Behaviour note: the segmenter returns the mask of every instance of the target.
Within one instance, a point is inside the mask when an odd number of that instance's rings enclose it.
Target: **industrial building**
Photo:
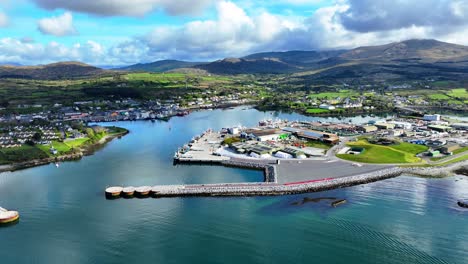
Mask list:
[[[451,143],[448,143],[441,148],[440,147],[440,152],[444,153],[445,154],[449,154],[454,153],[452,152],[460,148],[460,146],[459,144],[450,142]]]
[[[468,130],[468,123],[455,123],[454,125],[453,123],[451,127],[458,130]]]
[[[375,123],[375,126],[380,129],[386,130],[390,129],[394,129],[395,128],[395,124],[390,123],[378,122],[379,123]]]
[[[431,114],[426,114],[425,116],[424,114],[423,120],[428,121],[440,121],[441,119],[441,115],[437,114],[429,115]]]
[[[291,133],[299,138],[301,138],[309,140],[321,141],[330,144],[336,144],[340,141],[338,135],[324,132],[306,129],[300,129],[288,127],[282,129],[285,131]]]
[[[427,127],[432,130],[434,130],[440,132],[446,132],[451,130],[452,128],[447,126],[439,125],[428,125]]]

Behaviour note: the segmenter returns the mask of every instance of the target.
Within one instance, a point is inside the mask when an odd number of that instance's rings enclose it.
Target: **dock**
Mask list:
[[[194,137],[190,143],[188,149],[180,149],[175,153],[174,158],[174,163],[189,163],[212,164],[219,164],[230,159],[229,157],[220,156],[213,153],[219,148],[222,141],[221,135],[219,133],[208,130],[199,136]]]

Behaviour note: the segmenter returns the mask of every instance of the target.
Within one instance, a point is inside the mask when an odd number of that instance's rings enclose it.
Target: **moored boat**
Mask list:
[[[9,224],[15,222],[19,220],[19,213],[16,211],[9,211],[5,209],[0,207],[0,225],[4,225]]]
[[[120,197],[121,194],[123,190],[123,187],[116,186],[114,187],[110,187],[105,190],[106,197],[109,198],[116,198]]]

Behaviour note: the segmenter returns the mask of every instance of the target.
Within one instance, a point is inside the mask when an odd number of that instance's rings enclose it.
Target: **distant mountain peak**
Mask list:
[[[119,70],[132,71],[137,71],[158,72],[164,72],[173,70],[181,68],[188,68],[192,67],[196,65],[202,64],[202,62],[192,62],[167,59],[169,60],[163,60],[147,63],[140,63],[132,65],[119,68],[117,69]]]

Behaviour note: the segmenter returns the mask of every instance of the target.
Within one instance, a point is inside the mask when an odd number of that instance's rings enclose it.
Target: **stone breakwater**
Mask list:
[[[373,182],[398,176],[402,174],[402,169],[398,168],[391,168],[383,170],[361,175],[332,179],[316,180],[308,182],[282,184],[272,183],[259,183],[237,184],[220,184],[198,185],[178,185],[154,186],[152,190],[154,197],[170,197],[193,196],[264,196],[283,195],[322,191]]]
[[[453,171],[468,168],[468,160],[442,167],[393,167],[358,175],[339,178],[327,178],[323,179],[281,184],[277,184],[277,166],[254,163],[242,163],[242,167],[256,168],[265,170],[265,174],[266,182],[260,183],[244,183],[208,184],[186,185],[164,185],[151,187],[151,193],[154,198],[167,197],[209,196],[270,196],[296,194],[312,192],[317,192],[346,187],[374,182],[399,176],[403,174],[410,174],[437,177],[451,175]],[[228,165],[240,165],[232,162]]]

